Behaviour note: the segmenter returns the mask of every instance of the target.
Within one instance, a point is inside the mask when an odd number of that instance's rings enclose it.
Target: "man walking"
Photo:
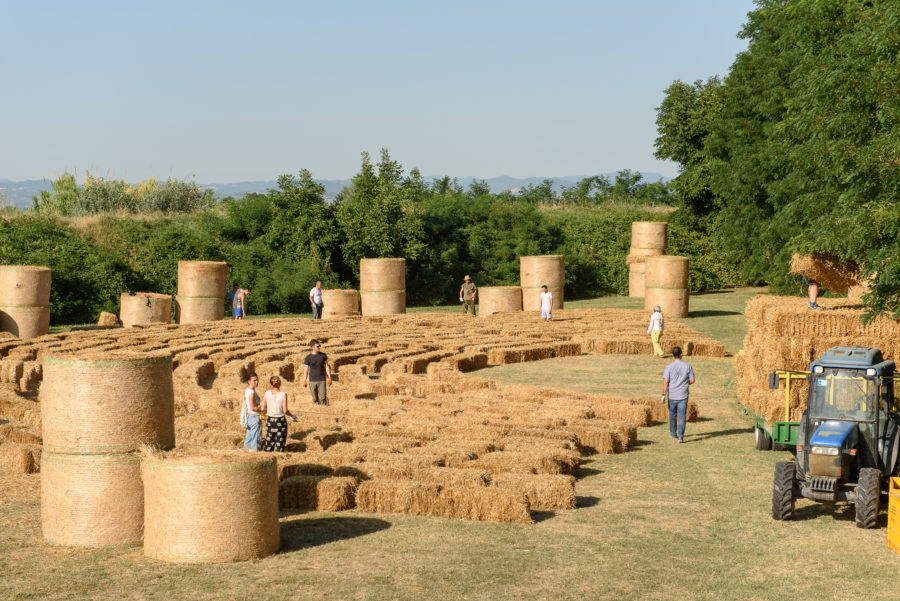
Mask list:
[[[664,381],[662,401],[668,401],[670,437],[677,438],[679,443],[683,443],[687,407],[689,395],[689,386],[695,383],[695,376],[691,365],[681,360],[683,350],[676,345],[672,350],[674,361],[665,368],[663,376]]]
[[[469,275],[464,275],[464,281],[459,292],[460,301],[463,305],[464,311],[467,314],[471,313],[474,317],[475,313],[476,285],[472,283]]]
[[[303,387],[309,386],[313,401],[316,404],[327,405],[327,389],[326,380],[328,385],[332,384],[331,369],[326,354],[321,352],[321,344],[317,339],[310,340],[311,353],[304,358],[304,366]]]
[[[313,319],[321,319],[322,317],[323,302],[322,297],[322,281],[316,281],[314,286],[310,291],[309,296],[312,308]]]

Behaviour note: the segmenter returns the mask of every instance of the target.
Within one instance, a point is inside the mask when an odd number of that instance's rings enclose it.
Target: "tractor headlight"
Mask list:
[[[876,374],[876,369],[874,368],[867,368],[866,371],[866,375],[871,376],[877,375]]]
[[[817,365],[813,368],[814,373],[820,374],[825,372],[823,366]]]
[[[810,450],[812,454],[825,455],[836,456],[840,454],[840,449],[837,447],[812,446]]]

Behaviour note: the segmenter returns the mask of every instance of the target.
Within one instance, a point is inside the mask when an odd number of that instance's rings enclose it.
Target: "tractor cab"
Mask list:
[[[809,392],[807,409],[803,414],[798,428],[796,462],[781,462],[777,464],[773,494],[773,518],[788,519],[793,512],[794,498],[801,497],[829,503],[847,501],[856,503],[856,522],[859,527],[870,528],[876,524],[882,482],[896,473],[900,443],[900,414],[893,395],[894,361],[884,361],[881,350],[861,347],[836,347],[829,350],[810,365],[808,374]]]

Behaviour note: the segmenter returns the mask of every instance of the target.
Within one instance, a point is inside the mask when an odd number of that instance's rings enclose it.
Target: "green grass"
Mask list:
[[[852,506],[831,507],[800,500],[794,522],[775,522],[769,514],[774,462],[790,458],[787,452],[755,452],[749,423],[735,401],[732,360],[692,358],[697,377],[691,398],[699,405],[702,421],[688,425],[685,445],[672,444],[664,423],[640,430],[638,445],[623,455],[588,457],[576,487],[577,510],[539,513],[535,524],[527,526],[360,513],[285,513],[282,518],[282,552],[260,561],[218,566],[176,566],[145,559],[139,550],[93,551],[55,549],[41,542],[38,497],[34,488],[0,495],[0,599],[148,599],[171,601],[176,599],[455,600],[555,599],[566,600],[743,600],[896,599],[900,557],[886,547],[884,507],[879,530],[865,531],[853,527]],[[545,384],[585,391],[633,394],[659,394],[664,361],[642,356],[585,356],[497,367],[479,373],[502,381]],[[692,297],[692,310],[723,312],[689,318],[713,331],[720,326],[733,345],[742,338],[731,311],[741,308],[750,291]],[[14,477],[34,485],[39,476]]]

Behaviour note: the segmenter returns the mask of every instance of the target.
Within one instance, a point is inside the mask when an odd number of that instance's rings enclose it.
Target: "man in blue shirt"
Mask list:
[[[672,350],[674,361],[666,367],[663,376],[664,381],[663,388],[663,400],[668,400],[670,436],[677,439],[679,443],[683,443],[686,417],[686,411],[689,395],[689,386],[695,383],[695,376],[691,365],[681,360],[682,354],[682,349],[676,346]]]

